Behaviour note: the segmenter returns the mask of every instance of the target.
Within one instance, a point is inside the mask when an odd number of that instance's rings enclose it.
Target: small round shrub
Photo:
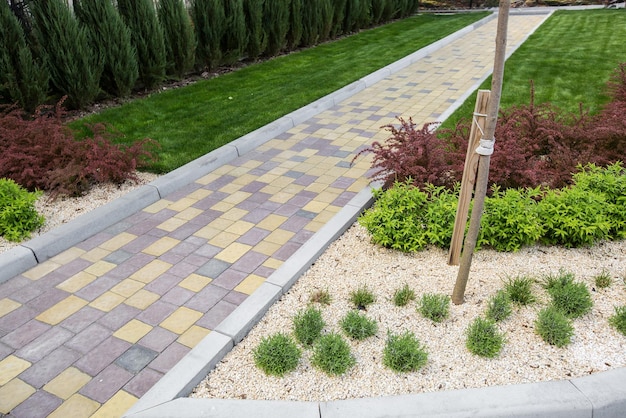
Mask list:
[[[488,301],[487,309],[486,314],[486,318],[495,322],[501,321],[507,318],[511,315],[512,311],[510,300],[506,291],[500,290]]]
[[[548,292],[552,298],[552,305],[568,317],[574,319],[579,317],[589,312],[593,306],[593,302],[589,291],[585,284],[581,282],[571,282],[561,286],[555,286],[549,289]]]
[[[569,344],[574,333],[574,329],[569,318],[565,314],[554,307],[550,306],[541,310],[535,323],[536,332],[540,335],[543,340],[549,344],[559,347],[563,347]]]
[[[304,310],[299,311],[293,319],[294,333],[296,340],[306,347],[310,346],[321,336],[321,332],[325,325],[325,323],[322,317],[321,311],[312,306],[310,306]]]
[[[612,282],[612,278],[610,274],[606,271],[602,271],[601,273],[594,277],[595,286],[599,289],[607,288],[611,286]]]
[[[255,364],[268,375],[283,376],[290,371],[296,368],[301,356],[301,351],[292,339],[289,336],[279,333],[263,339],[253,352],[254,360]]]
[[[505,284],[505,290],[507,293],[510,300],[521,305],[528,305],[535,302],[536,299],[532,292],[532,279],[528,277],[517,277],[508,280]]]
[[[32,193],[19,185],[15,181],[8,179],[0,179],[0,235],[8,240],[17,242],[30,237],[30,233],[40,227],[45,223],[45,218],[36,212],[35,203],[41,194],[41,192]]]
[[[351,338],[357,340],[362,340],[367,338],[376,334],[378,327],[376,321],[368,318],[364,315],[356,311],[351,311],[340,321],[340,325],[343,331]]]
[[[614,327],[622,334],[626,337],[626,305],[619,307],[615,307],[615,313],[609,319],[609,324]]]
[[[484,319],[478,316],[470,325],[467,330],[467,335],[466,346],[471,353],[482,357],[493,358],[499,354],[504,344],[504,335],[499,332],[495,324],[492,320]]]
[[[361,286],[357,290],[350,293],[350,300],[354,307],[359,310],[365,310],[370,304],[374,303],[376,299],[374,295],[366,286]]]
[[[407,331],[400,335],[389,334],[387,340],[383,353],[383,364],[387,367],[397,372],[407,372],[419,370],[427,363],[428,353],[413,333]]]
[[[438,294],[424,294],[417,309],[424,317],[430,319],[435,322],[442,322],[449,316],[450,298],[448,295]]]
[[[338,334],[332,333],[324,335],[318,339],[313,348],[313,353],[311,359],[311,363],[316,367],[320,369],[329,375],[339,375],[343,374],[357,362],[351,353],[350,348],[346,341]]]
[[[408,285],[409,284],[405,284],[399,289],[394,292],[393,301],[394,305],[400,307],[407,305],[408,303],[416,298],[415,293]]]

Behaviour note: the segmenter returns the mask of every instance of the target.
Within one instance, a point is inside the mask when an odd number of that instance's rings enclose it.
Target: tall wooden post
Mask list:
[[[478,170],[475,194],[469,229],[464,243],[460,266],[453,292],[452,298],[453,304],[461,304],[464,300],[464,295],[469,275],[473,254],[477,241],[487,188],[490,159],[495,141],[494,135],[496,126],[502,88],[506,47],[510,0],[500,0],[499,6],[495,56],[488,115],[484,134],[476,151],[479,155]]]

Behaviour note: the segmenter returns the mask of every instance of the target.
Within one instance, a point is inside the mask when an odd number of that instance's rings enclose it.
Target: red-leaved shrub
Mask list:
[[[52,196],[66,195],[74,196],[84,194],[94,183],[109,182],[120,183],[127,179],[136,180],[135,170],[154,160],[155,156],[149,149],[157,143],[147,138],[128,147],[115,145],[110,140],[112,134],[102,125],[95,125],[91,127],[94,136],[79,141],[74,139],[73,132],[62,123],[62,101],[54,108],[39,108],[32,117],[28,117],[22,110],[9,107],[0,108],[0,178],[10,178],[22,186],[30,190],[40,189],[52,192]]]

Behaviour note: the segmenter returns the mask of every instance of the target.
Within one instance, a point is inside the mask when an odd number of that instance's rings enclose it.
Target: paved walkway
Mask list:
[[[173,366],[253,292],[302,245],[367,184],[368,159],[362,158],[354,165],[350,164],[355,153],[376,139],[383,141],[387,133],[379,128],[394,121],[396,116],[412,117],[416,123],[435,121],[490,71],[493,62],[496,18],[479,28],[357,94],[303,122],[118,223],[0,285],[0,413],[13,417],[117,417],[124,413]],[[510,16],[508,45],[516,46],[544,19],[545,15]]]

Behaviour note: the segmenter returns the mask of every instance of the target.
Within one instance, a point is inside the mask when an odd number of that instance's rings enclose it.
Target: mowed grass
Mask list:
[[[126,144],[145,138],[155,139],[160,145],[159,161],[149,169],[158,173],[168,172],[233,140],[363,77],[486,16],[487,12],[453,15],[419,15],[312,48],[246,67],[210,80],[204,80],[183,88],[167,90],[82,119],[71,124],[72,128],[77,129],[84,124],[106,122],[123,135],[118,142]]]
[[[626,62],[626,13],[622,10],[597,9],[581,11],[558,11],[549,19],[506,61],[500,109],[530,103],[530,82],[534,83],[536,104],[549,102],[568,112],[578,113],[580,103],[591,112],[596,112],[609,100],[606,94],[606,84],[612,73],[621,62]],[[461,118],[471,118],[477,94],[473,94],[443,125],[450,128]],[[491,77],[482,84],[481,89],[491,89]]]

